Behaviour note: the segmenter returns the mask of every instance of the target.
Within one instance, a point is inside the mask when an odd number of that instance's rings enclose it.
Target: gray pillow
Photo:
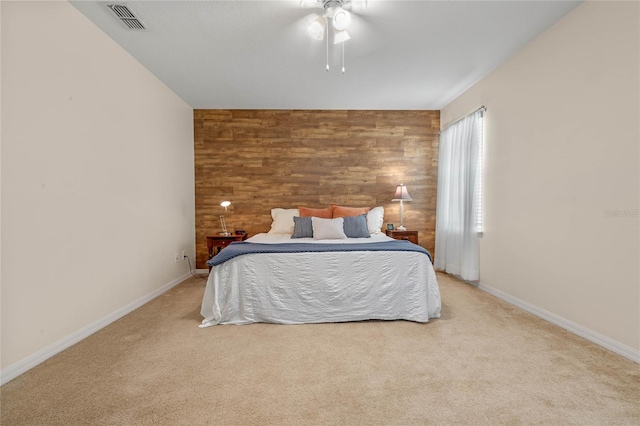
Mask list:
[[[359,215],[361,216],[356,216],[344,217],[344,232],[348,238],[369,238],[370,236],[367,225],[366,214]]]
[[[291,238],[312,238],[313,236],[312,217],[303,217],[293,216],[294,226],[294,231]]]

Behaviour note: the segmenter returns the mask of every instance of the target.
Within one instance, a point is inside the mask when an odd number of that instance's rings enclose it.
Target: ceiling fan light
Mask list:
[[[313,21],[308,28],[308,34],[315,39],[319,40],[323,40],[326,26],[327,22],[326,18],[322,16],[317,16]]]
[[[340,31],[346,30],[349,25],[351,21],[351,16],[349,12],[341,8],[336,8],[333,15],[333,26],[335,30]]]
[[[334,44],[338,44],[346,41],[350,39],[350,37],[347,31],[345,30],[343,31],[338,31],[335,33],[334,40]]]

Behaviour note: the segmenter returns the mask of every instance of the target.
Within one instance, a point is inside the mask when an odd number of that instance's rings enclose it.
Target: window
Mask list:
[[[478,253],[478,237],[482,235],[482,194],[483,138],[483,107],[473,113],[449,126],[441,133],[438,169],[438,181],[436,215],[436,239],[434,264],[436,268],[470,281],[479,280]]]
[[[478,139],[478,154],[476,174],[474,201],[474,206],[476,225],[476,230],[480,238],[483,234],[483,205],[482,201],[483,193],[483,143],[484,141],[483,136],[483,118],[484,114],[481,111],[477,125]]]

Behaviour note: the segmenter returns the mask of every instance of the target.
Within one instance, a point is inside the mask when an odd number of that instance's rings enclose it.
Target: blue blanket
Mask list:
[[[372,251],[409,251],[423,253],[432,261],[432,257],[428,251],[422,247],[405,240],[388,241],[371,243],[358,243],[340,244],[324,243],[320,244],[308,243],[296,243],[266,244],[247,242],[233,242],[230,244],[207,262],[207,266],[216,266],[238,256],[249,254],[274,253],[329,252]]]

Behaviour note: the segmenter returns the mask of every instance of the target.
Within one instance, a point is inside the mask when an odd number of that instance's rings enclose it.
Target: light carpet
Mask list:
[[[191,278],[146,305],[1,387],[1,425],[392,425],[459,424],[640,425],[640,370],[639,365],[446,275],[437,274],[443,299],[442,318],[425,324],[402,321],[291,325],[262,324],[198,328],[200,303],[205,281]]]

